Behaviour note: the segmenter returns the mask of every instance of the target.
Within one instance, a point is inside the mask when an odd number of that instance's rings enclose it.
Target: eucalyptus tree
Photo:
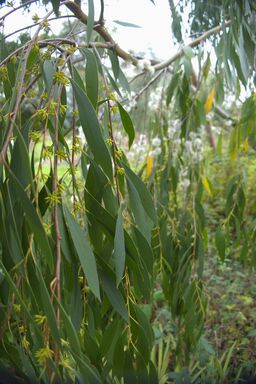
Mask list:
[[[255,93],[246,99],[237,118],[223,108],[226,95],[232,93],[238,95],[242,87],[253,86],[255,74],[255,1],[216,1],[212,4],[197,0],[191,1],[169,2],[173,39],[177,44],[177,52],[166,61],[148,60],[121,48],[104,25],[104,0],[100,1],[100,15],[95,15],[94,0],[89,0],[87,5],[69,0],[61,2],[52,0],[52,8],[43,18],[33,15],[31,38],[15,48],[7,44],[4,26],[11,14],[22,7],[28,8],[34,1],[5,5],[2,18],[0,77],[1,81],[0,144],[0,252],[1,336],[0,363],[2,369],[13,369],[17,375],[32,382],[135,383],[167,382],[169,370],[178,370],[189,364],[190,358],[202,334],[206,307],[202,276],[207,237],[203,199],[205,194],[212,195],[212,186],[205,172],[202,143],[205,127],[209,139],[213,140],[209,113],[214,111],[230,135],[230,157],[237,158],[241,146],[255,146]],[[225,257],[225,229],[231,222],[251,240],[243,224],[244,193],[241,179],[237,177],[230,181],[226,209],[227,217],[216,232],[216,246],[221,258]],[[167,342],[164,358],[155,340],[156,322],[154,310],[155,291],[159,286],[169,306],[175,340],[172,350]],[[133,122],[134,109],[146,108],[142,98],[148,92],[146,111],[150,117],[147,121],[155,137],[151,142],[144,142],[145,164],[135,173],[134,162],[128,155],[139,140]],[[86,37],[83,42],[73,27],[62,37],[47,37],[52,19],[58,19],[63,8],[69,9],[69,17],[84,26]],[[160,97],[153,99],[150,92],[158,81]],[[137,71],[133,80],[126,72],[124,63]],[[189,17],[189,23],[183,20],[184,15]]]

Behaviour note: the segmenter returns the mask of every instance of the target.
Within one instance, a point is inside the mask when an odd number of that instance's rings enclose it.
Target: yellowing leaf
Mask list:
[[[246,152],[248,152],[249,147],[248,138],[247,136],[246,138],[243,142],[242,147],[243,145],[243,150]]]
[[[146,171],[146,178],[147,178],[151,175],[153,166],[153,157],[150,155],[149,154],[147,158]]]
[[[205,105],[205,109],[206,113],[209,113],[210,112],[212,108],[215,95],[215,89],[213,88],[210,92],[206,100]]]
[[[205,189],[211,198],[212,196],[213,198],[213,193],[210,185],[209,182],[205,176],[201,175],[201,177],[202,183]]]

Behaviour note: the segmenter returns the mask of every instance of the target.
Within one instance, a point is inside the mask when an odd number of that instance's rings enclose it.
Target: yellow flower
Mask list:
[[[26,337],[24,336],[22,339],[21,343],[23,348],[26,350],[28,350],[30,346],[30,344]]]
[[[49,347],[49,345],[47,345],[47,346],[38,350],[35,354],[35,356],[39,364],[45,364],[47,360],[51,358],[53,356],[53,352]]]
[[[21,305],[19,304],[15,304],[14,303],[13,308],[16,313],[20,313],[21,307]]]
[[[8,72],[7,67],[8,66],[4,65],[0,67],[0,80],[5,81],[8,79]]]
[[[40,325],[42,325],[46,320],[46,316],[44,315],[38,315],[40,314],[34,316],[35,320],[36,323]]]
[[[53,74],[53,78],[55,82],[60,84],[67,85],[69,84],[69,81],[67,77],[63,71],[58,71],[60,72],[56,72]]]
[[[48,196],[47,196],[45,200],[51,204],[51,205],[55,205],[60,203],[61,202],[61,198],[60,197],[59,192],[55,191],[53,192]]]
[[[118,166],[116,171],[118,175],[124,175],[125,173],[125,172],[124,168],[120,167],[119,168]]]

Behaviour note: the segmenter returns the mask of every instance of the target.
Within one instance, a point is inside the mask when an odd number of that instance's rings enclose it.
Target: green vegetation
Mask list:
[[[21,35],[17,41],[9,41],[3,32],[0,37],[0,360],[0,379],[11,375],[26,383],[139,383],[242,383],[244,379],[256,375],[255,341],[256,337],[256,252],[254,247],[256,224],[255,182],[256,104],[255,82],[256,30],[254,0],[215,1],[214,6],[199,0],[169,2],[173,36],[178,52],[165,62],[126,52],[117,45],[104,25],[104,0],[100,2],[100,15],[97,19],[93,0],[81,5],[77,1],[43,2],[50,10],[43,18],[33,15],[33,35]],[[72,18],[58,37],[50,33],[50,18],[59,18],[62,8],[68,8]],[[0,21],[4,24],[20,5],[7,3]],[[185,29],[184,18],[187,14],[190,20]],[[117,25],[135,26],[118,20]],[[188,35],[196,37],[188,42]]]

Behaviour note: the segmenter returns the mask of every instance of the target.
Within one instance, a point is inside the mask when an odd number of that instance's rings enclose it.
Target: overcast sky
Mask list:
[[[147,52],[151,47],[157,58],[162,59],[169,57],[173,53],[170,21],[171,17],[167,0],[155,0],[155,7],[150,0],[105,0],[105,19],[111,30],[115,26],[117,30],[115,36],[116,42],[126,50],[131,49],[136,52],[141,51]],[[45,8],[37,5],[32,5],[30,13],[19,11],[14,13],[6,19],[4,30],[5,34],[11,33],[17,29],[32,24],[32,16],[36,13],[40,16],[45,15]],[[129,28],[121,26],[112,21],[116,20],[133,23],[142,27],[140,28]],[[61,28],[61,23],[51,22],[52,29],[56,34]],[[95,17],[98,13],[100,0],[95,0]],[[5,8],[0,10],[1,17],[9,9]],[[62,14],[67,13],[63,5],[60,10]],[[87,10],[86,2],[84,2],[83,10]]]

